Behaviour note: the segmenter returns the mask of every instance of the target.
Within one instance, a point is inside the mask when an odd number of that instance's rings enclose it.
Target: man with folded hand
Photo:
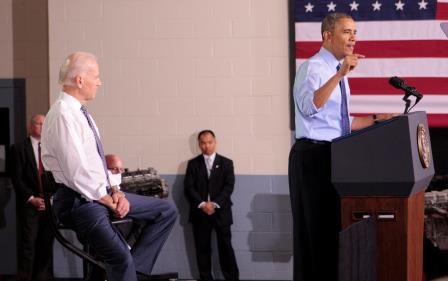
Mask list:
[[[225,280],[239,281],[239,271],[231,241],[231,226],[233,222],[231,208],[232,204],[231,197],[234,188],[235,180],[233,161],[221,155],[216,153],[216,141],[214,132],[210,130],[203,130],[198,135],[198,143],[202,153],[188,162],[184,183],[184,190],[187,198],[190,204],[190,215],[189,219],[193,227],[193,232],[196,250],[196,257],[201,281],[213,281],[211,257],[211,236],[213,229],[216,233],[220,264]]]
[[[87,111],[86,104],[95,98],[97,89],[101,84],[98,62],[93,54],[82,52],[75,52],[66,58],[60,70],[59,81],[62,86],[62,91],[48,113],[42,132],[42,158],[45,169],[52,172],[59,187],[54,196],[54,210],[60,221],[64,224],[74,229],[80,239],[86,241],[103,260],[106,267],[107,280],[137,280],[137,271],[147,275],[151,273],[157,257],[175,222],[177,215],[177,210],[173,203],[166,200],[122,192],[119,188],[111,185],[99,131],[92,117]],[[110,222],[110,216],[121,218],[128,217],[145,225],[135,247],[130,250],[126,242]]]

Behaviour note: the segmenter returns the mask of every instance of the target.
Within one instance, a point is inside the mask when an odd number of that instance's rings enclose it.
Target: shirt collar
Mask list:
[[[213,161],[214,161],[216,156],[216,152],[215,152],[211,155],[207,155],[203,154],[204,159],[207,161],[207,159],[211,158],[212,160]]]
[[[37,148],[37,146],[40,141],[40,140],[37,139],[30,135],[30,137],[29,135],[32,145],[35,145]]]
[[[332,53],[323,47],[320,48],[319,53],[320,55],[328,65],[336,71],[336,67],[340,64],[340,60],[339,62]]]
[[[76,98],[72,96],[67,93],[62,91],[60,94],[59,99],[63,100],[65,102],[71,107],[76,108],[74,109],[80,110],[80,109],[82,105]]]

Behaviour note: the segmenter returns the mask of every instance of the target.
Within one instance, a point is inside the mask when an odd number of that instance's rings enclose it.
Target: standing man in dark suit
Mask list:
[[[44,213],[45,207],[42,191],[39,181],[38,175],[39,167],[39,149],[42,125],[45,119],[45,115],[36,115],[32,117],[29,126],[29,136],[23,142],[15,144],[12,148],[12,179],[16,193],[17,219],[17,228],[18,232],[17,239],[18,275],[18,280],[53,280],[53,237],[48,224],[48,221]]]
[[[184,185],[186,196],[190,204],[190,221],[193,226],[193,231],[196,249],[196,254],[200,275],[200,280],[213,280],[211,269],[211,235],[213,228],[216,232],[218,247],[220,264],[225,280],[230,280],[234,281],[239,280],[239,272],[233,248],[231,244],[231,226],[233,222],[231,208],[232,204],[231,197],[234,187],[235,180],[233,162],[229,159],[216,153],[216,145],[215,134],[210,130],[203,130],[198,135],[198,141],[202,154],[190,160],[188,163]]]

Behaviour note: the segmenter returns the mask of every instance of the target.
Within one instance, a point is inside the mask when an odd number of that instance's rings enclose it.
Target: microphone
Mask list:
[[[418,101],[421,99],[422,99],[423,95],[417,91],[415,87],[410,86],[406,85],[404,81],[401,78],[394,76],[390,78],[389,83],[389,84],[398,89],[401,89],[405,91],[406,93],[406,95],[412,95],[416,97]]]

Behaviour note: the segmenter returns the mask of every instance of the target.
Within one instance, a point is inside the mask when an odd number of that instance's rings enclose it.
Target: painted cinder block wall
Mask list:
[[[121,155],[126,166],[132,169],[154,167],[167,179],[171,188],[170,200],[174,200],[180,211],[179,220],[156,266],[156,271],[178,270],[181,278],[197,277],[191,228],[187,220],[187,204],[183,195],[183,179],[187,160],[197,154],[196,135],[201,129],[209,128],[217,132],[218,152],[234,159],[237,182],[233,197],[234,213],[233,240],[243,280],[286,280],[292,277],[292,254],[291,219],[287,180],[287,162],[291,139],[289,123],[289,52],[287,0],[77,0],[48,0],[50,103],[58,96],[57,76],[59,67],[66,55],[77,50],[90,51],[99,57],[102,85],[96,99],[87,106],[100,128],[106,151]],[[60,276],[72,276],[80,274],[80,265],[62,249],[56,248],[56,273]],[[219,265],[215,255],[214,264],[219,277]]]

